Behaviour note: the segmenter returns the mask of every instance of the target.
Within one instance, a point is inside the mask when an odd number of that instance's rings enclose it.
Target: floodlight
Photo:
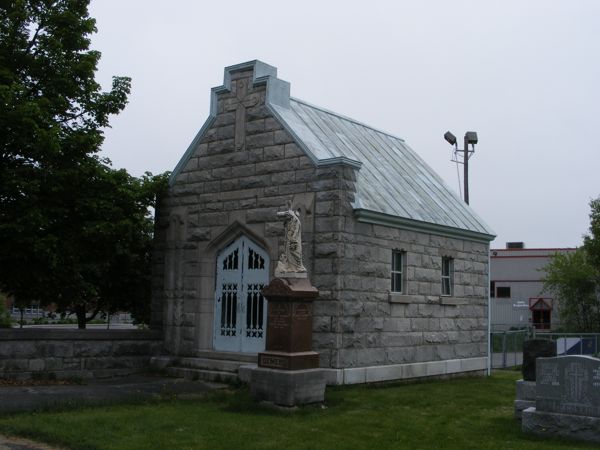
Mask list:
[[[473,145],[478,143],[478,137],[476,132],[472,131],[469,131],[465,133],[465,142],[469,144],[473,144]]]
[[[452,145],[455,145],[457,141],[455,136],[449,131],[447,131],[444,135],[445,140]]]
[[[465,203],[469,204],[468,169],[469,158],[475,151],[474,145],[478,143],[478,137],[476,132],[470,131],[466,132],[464,138],[464,148],[461,150],[458,149],[456,137],[448,130],[444,135],[444,139],[449,143],[455,147],[452,161],[457,163],[463,164],[464,170],[464,199]],[[458,152],[462,153],[462,160],[458,160]],[[472,150],[469,150],[469,144],[472,145]],[[460,176],[459,178],[459,190],[460,188]]]

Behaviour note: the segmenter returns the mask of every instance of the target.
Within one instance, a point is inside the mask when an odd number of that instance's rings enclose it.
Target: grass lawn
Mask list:
[[[73,449],[335,449],[413,449],[426,448],[449,449],[555,449],[596,448],[596,446],[555,440],[543,440],[521,434],[519,423],[513,419],[514,381],[520,377],[519,372],[496,372],[490,378],[473,378],[382,386],[363,386],[327,388],[326,407],[308,406],[293,412],[284,412],[253,404],[247,390],[212,392],[202,399],[167,399],[150,403],[81,408],[67,411],[0,416],[0,434],[18,435]]]

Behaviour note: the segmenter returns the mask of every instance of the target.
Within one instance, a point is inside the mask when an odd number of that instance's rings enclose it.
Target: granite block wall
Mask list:
[[[63,378],[95,378],[125,375],[148,370],[150,366],[150,357],[160,355],[163,347],[161,334],[154,331],[130,330],[57,330],[33,329],[0,329],[0,378],[13,379],[27,379],[37,376]]]
[[[338,273],[341,286],[336,293],[336,309],[322,305],[316,306],[315,343],[328,367],[337,368],[397,364],[481,357],[487,356],[487,322],[488,244],[357,222],[349,213],[345,218],[336,253],[317,255],[315,268],[325,267],[321,274],[316,273],[314,279],[320,281],[327,280],[331,272]],[[403,294],[391,293],[391,266],[393,249],[406,252],[405,289]],[[441,257],[452,257],[454,268],[454,287],[452,296],[441,296]]]

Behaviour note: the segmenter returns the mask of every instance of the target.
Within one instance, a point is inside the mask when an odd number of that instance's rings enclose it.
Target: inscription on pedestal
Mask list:
[[[274,303],[270,309],[268,319],[269,323],[269,327],[276,329],[287,329],[290,325],[291,318],[290,311],[290,304],[286,303]]]
[[[264,354],[260,354],[259,366],[263,367],[267,367],[283,369],[289,369],[289,360],[286,358],[276,357]]]
[[[319,357],[318,353],[312,351],[306,352],[289,353],[285,352],[271,352],[267,351],[258,355],[258,366],[262,367],[286,370],[300,370],[316,368],[319,366]]]
[[[294,306],[293,316],[294,320],[307,320],[311,318],[312,314],[312,305],[308,303],[295,303]]]
[[[540,367],[539,371],[538,380],[538,384],[543,385],[556,386],[560,386],[559,379],[559,373],[558,366],[554,365],[547,365]]]
[[[592,371],[592,381],[593,379],[592,385],[595,389],[600,390],[600,366]]]

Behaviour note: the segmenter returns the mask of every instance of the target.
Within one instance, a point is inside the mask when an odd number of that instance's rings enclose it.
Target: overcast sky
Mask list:
[[[461,141],[465,131],[476,131],[480,139],[470,163],[470,204],[498,235],[491,247],[504,247],[506,241],[524,241],[527,247],[567,247],[580,245],[589,225],[589,200],[600,195],[600,0],[398,1],[278,1],[92,0],[90,14],[98,20],[92,46],[103,53],[97,78],[108,90],[112,75],[127,75],[134,81],[127,109],[112,119],[103,148],[103,155],[135,175],[172,170],[208,116],[210,89],[223,83],[223,67],[257,58],[278,68],[278,77],[291,83],[291,95],[353,118],[402,138],[433,167],[455,191],[459,191],[456,165],[450,161],[452,148],[442,137],[450,129]]]

